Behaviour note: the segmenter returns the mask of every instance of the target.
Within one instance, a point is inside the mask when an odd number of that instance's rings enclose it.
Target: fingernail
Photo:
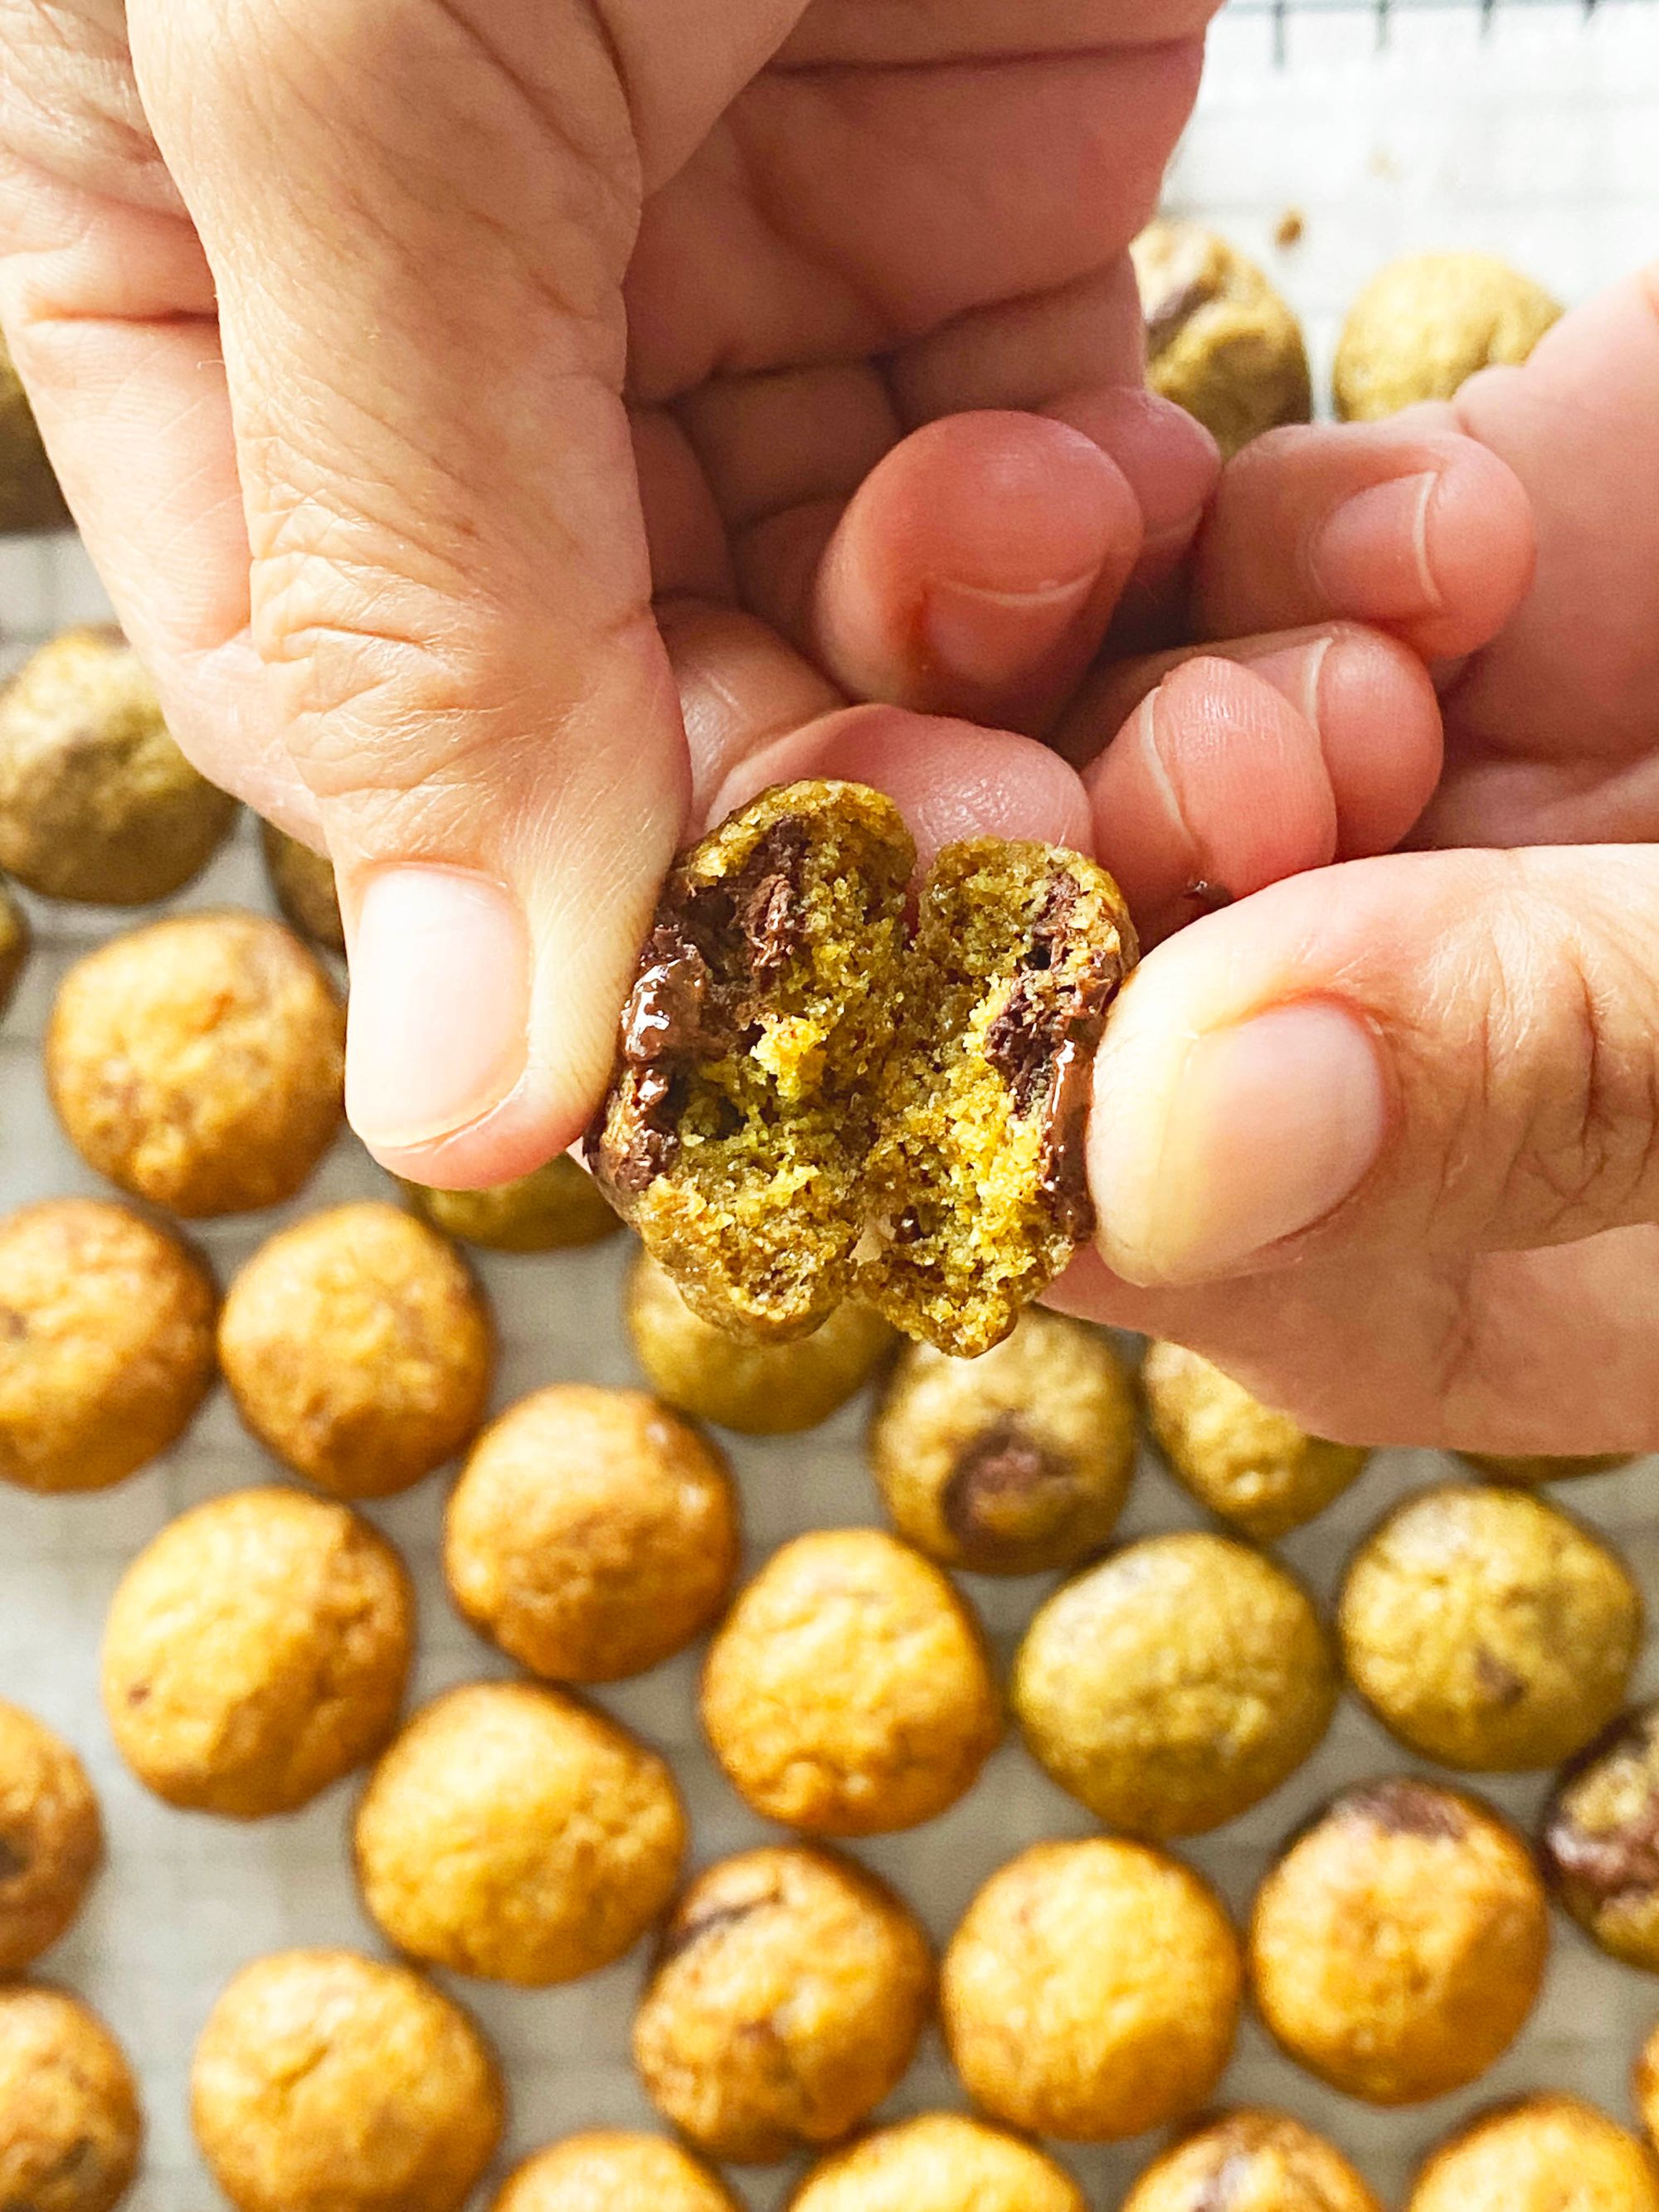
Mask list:
[[[1244,1271],[1271,1248],[1318,1223],[1352,1194],[1381,1153],[1388,1109],[1382,1071],[1372,1033],[1346,1010],[1327,1001],[1310,1001],[1275,1010],[1194,1039],[1177,1062],[1170,1085],[1113,1102],[1109,1073],[1095,1102],[1100,1172],[1096,1178],[1109,1263],[1141,1282],[1178,1283],[1214,1279]]]
[[[1304,643],[1273,648],[1246,658],[1245,664],[1279,690],[1301,714],[1316,732],[1320,727],[1319,698],[1322,673],[1334,640],[1328,633]]]
[[[1027,592],[998,592],[951,580],[937,582],[927,593],[921,624],[925,645],[939,668],[959,678],[988,687],[1004,684],[1060,642],[1088,603],[1097,582],[1097,571],[1092,568],[1077,577]]]
[[[401,1152],[449,1135],[481,1118],[510,1093],[526,1066],[530,952],[524,916],[505,888],[478,874],[435,866],[404,865],[371,877],[361,899],[351,949],[347,1087],[349,1119],[367,1146],[375,1152]]]
[[[1336,610],[1361,619],[1400,621],[1437,611],[1443,601],[1428,559],[1428,524],[1439,475],[1431,471],[1370,486],[1345,500],[1325,520],[1311,543],[1310,558],[1315,582]]]

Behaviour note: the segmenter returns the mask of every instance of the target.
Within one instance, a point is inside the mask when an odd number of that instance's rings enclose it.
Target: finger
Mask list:
[[[1659,991],[1650,954],[1659,932],[1659,878],[1650,851],[1604,848],[1396,855],[1293,879],[1205,920],[1155,949],[1122,997],[1096,1068],[1093,1173],[1107,1264],[1133,1283],[1188,1285],[1347,1255],[1352,1265],[1540,1247],[1659,1218]]]
[[[1463,654],[1490,640],[1521,602],[1531,580],[1535,545],[1528,498],[1511,469],[1483,447],[1443,426],[1446,410],[1414,410],[1382,425],[1282,428],[1253,441],[1224,470],[1212,508],[1199,536],[1193,568],[1193,615],[1200,635],[1214,638],[1280,629],[1338,617],[1376,623],[1429,659]]]
[[[815,580],[808,630],[814,655],[851,695],[1006,726],[1039,728],[1091,661],[1142,546],[1140,507],[1125,476],[1092,439],[1063,423],[1026,413],[987,412],[950,416],[910,435],[876,467],[851,501],[827,548]]]
[[[1136,495],[1143,522],[1139,556],[1114,613],[1109,635],[1117,651],[1132,650],[1176,633],[1187,606],[1187,562],[1221,471],[1220,455],[1212,434],[1183,409],[1138,385],[1094,387],[1054,402],[1043,410],[1091,436],[1116,463]]]

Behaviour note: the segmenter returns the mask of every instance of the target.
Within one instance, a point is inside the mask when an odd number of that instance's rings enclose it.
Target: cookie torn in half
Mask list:
[[[604,1192],[672,1275],[692,1309],[732,1332],[781,1340],[806,1334],[825,1319],[848,1291],[864,1217],[862,1188],[878,1076],[891,1042],[914,845],[897,811],[887,799],[851,782],[806,781],[764,792],[680,858],[665,886],[622,1020],[618,1064],[606,1099],[586,1139],[586,1158]]]

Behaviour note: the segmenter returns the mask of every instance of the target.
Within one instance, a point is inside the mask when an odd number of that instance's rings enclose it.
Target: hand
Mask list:
[[[869,581],[854,532],[830,546],[848,495],[910,430],[966,407],[1060,407],[1037,434],[1064,445],[1073,489],[1018,555],[1030,575],[932,573],[922,610],[939,676],[927,706],[998,707],[1011,658],[1037,718],[1085,662],[1128,572],[1149,591],[1192,526],[1212,461],[1170,410],[1122,415],[1120,461],[1063,420],[1066,397],[1138,375],[1139,319],[1125,256],[1193,96],[1206,0],[681,0],[671,9],[638,0],[1,0],[0,306],[71,504],[181,741],[200,766],[335,859],[353,955],[349,1103],[358,1128],[386,1163],[431,1181],[491,1181],[534,1165],[577,1132],[607,1071],[615,1012],[662,872],[686,822],[694,774],[655,605],[737,607],[878,688],[892,655],[857,599]],[[1158,508],[1185,475],[1185,514]]]
[[[1528,495],[1537,529],[1536,583],[1492,645],[1443,669],[1446,768],[1409,853],[1299,877],[1205,920],[1153,952],[1127,993],[1098,1064],[1092,1143],[1102,1244],[1066,1284],[1066,1300],[1127,1325],[1181,1336],[1320,1431],[1340,1437],[1563,1454],[1659,1445],[1659,277],[1651,270],[1565,319],[1524,368],[1484,374],[1448,409],[1416,411],[1376,434],[1402,441],[1462,428],[1510,466]],[[1301,578],[1295,495],[1340,464],[1336,432],[1270,440],[1232,465],[1195,556],[1200,618],[1228,627],[1293,618]],[[1284,854],[1285,873],[1317,855]]]

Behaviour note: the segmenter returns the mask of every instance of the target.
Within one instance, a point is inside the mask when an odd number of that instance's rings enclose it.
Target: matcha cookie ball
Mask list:
[[[41,1493],[94,1491],[118,1482],[178,1441],[213,1382],[216,1287],[205,1267],[181,1242],[118,1203],[69,1198],[26,1206],[0,1224],[0,1479]]]
[[[1518,2034],[1540,1989],[1550,1936],[1542,1884],[1522,1840],[1480,1802],[1436,1785],[1402,1778],[1348,1790],[1287,1849],[1258,1892],[1249,1942],[1255,2001],[1266,2025],[1291,2057],[1345,2094],[1384,2107],[1425,2102],[1468,2085],[1493,2064]]]
[[[1127,1377],[1109,1339],[1099,1329],[1039,1308],[1029,1308],[1008,1338],[975,1361],[954,1358],[927,1345],[913,1345],[902,1355],[871,1424],[869,1449],[874,1476],[898,1530],[920,1548],[945,1565],[994,1575],[1024,1575],[1070,1566],[1103,1547],[1119,1516],[1133,1475],[1136,1447],[1134,1401]]]
[[[343,1507],[286,1488],[260,1487],[214,1498],[175,1519],[137,1557],[117,1589],[106,1625],[102,1662],[103,1705],[118,1750],[137,1778],[171,1805],[249,1820],[295,1810],[378,1751],[395,1726],[410,1661],[415,1626],[414,1594],[397,1553],[370,1525]]]
[[[1261,432],[1279,424],[1308,422],[1313,409],[1305,344],[1297,319],[1261,270],[1219,236],[1189,222],[1160,218],[1139,235],[1131,249],[1146,325],[1148,382],[1153,391],[1181,405],[1206,426],[1227,458]]]
[[[1310,1598],[1288,1574],[1261,1555],[1227,1538],[1182,1532],[1138,1542],[1079,1576],[1048,1600],[1032,1620],[1015,1663],[1012,1702],[1029,1749],[1054,1780],[1115,1831],[1157,1840],[1202,1832],[1236,1817],[1277,1788],[1309,1757],[1324,1735],[1337,1701],[1339,1678],[1335,1653]]]
[[[197,875],[223,840],[236,804],[191,768],[168,732],[153,685],[133,650],[113,628],[67,630],[36,652],[0,692],[0,866],[31,890],[55,898],[128,906],[164,899]]]
[[[1042,2152],[1011,2134],[956,2113],[927,2114],[872,2133],[848,2148],[834,2153],[813,2167],[790,2203],[790,2212],[1088,2212],[1082,2194],[1068,2176]]]
[[[1288,2114],[1264,2110],[1239,2110],[1200,2126],[1153,2162],[1126,2197],[1121,2212],[1382,2212],[1377,2200],[1348,2161],[1333,2145]]]
[[[0,535],[61,528],[70,519],[52,469],[47,458],[27,396],[3,341],[0,341]]]
[[[893,1328],[869,1309],[849,1301],[838,1305],[811,1335],[780,1344],[736,1339],[701,1317],[684,1302],[668,1272],[642,1250],[629,1273],[625,1296],[625,1320],[636,1358],[653,1389],[667,1402],[696,1417],[747,1435],[792,1434],[811,1429],[826,1419],[868,1380],[896,1340]]]
[[[1651,2146],[1659,2150],[1659,2028],[1655,2028],[1638,2055],[1632,2074],[1632,2090],[1644,2131]]]
[[[947,1951],[942,1973],[942,2019],[951,2053],[970,2097],[994,2118],[1021,2129],[1070,2141],[1120,2141],[1189,2116],[1211,2097],[1231,2051],[1240,2012],[1242,1970],[1238,1942],[1219,1903],[1200,1877],[1176,1859],[1136,1844],[1103,1838],[1034,1845],[993,1876],[972,1902]]]
[[[1444,1764],[1472,1770],[1511,1771],[1555,1765],[1584,1747],[1618,1712],[1642,1638],[1641,1593],[1622,1562],[1598,1538],[1554,1506],[1520,1491],[1477,1486],[1444,1486],[1410,1498],[1382,1522],[1351,1562],[1340,1597],[1340,1629],[1348,1676],[1385,1726],[1412,1749]]]
[[[3,1016],[11,1004],[32,948],[32,933],[27,916],[8,886],[0,881],[0,1016]]]
[[[27,1711],[0,1700],[0,1976],[19,1973],[64,1934],[76,1915],[102,1857],[102,1832],[97,1802],[82,1764],[71,1748]]]
[[[714,1754],[739,1794],[763,1817],[820,1835],[860,1836],[914,1826],[944,1811],[966,1791],[1001,1735],[1001,1711],[978,1625],[944,1575],[910,1548],[875,1529],[810,1533],[781,1547],[740,1594],[709,1652],[702,1685],[702,1719]]]
[[[738,1567],[740,1537],[737,1495],[726,1460],[710,1443],[646,1393],[559,1383],[526,1398],[495,1421],[476,1445],[448,1504],[444,1537],[444,1567],[455,1602],[471,1623],[532,1672],[553,1680],[583,1683],[614,1680],[654,1667],[706,1629],[722,1608]]]
[[[483,1419],[494,1373],[495,1334],[483,1293],[452,1244],[396,1206],[371,1200],[319,1212],[271,1238],[247,1261],[229,1287],[218,1328],[221,1364],[245,1424],[279,1459],[325,1490],[345,1498],[380,1498],[406,1489],[453,1457],[476,1433]]]
[[[528,2159],[515,2170],[492,2205],[492,2212],[741,2212],[741,2208],[714,2174],[676,2144],[659,2136],[596,2130],[565,2139]]]
[[[662,1913],[674,1893],[686,1838],[685,1819],[669,1767],[618,1724],[560,1694],[526,1684],[483,1681],[447,1692],[417,1713],[375,1767],[356,1818],[356,1856],[367,1908],[393,1944],[416,1959],[488,1978],[538,1987],[574,1978],[619,1958]]]
[[[1624,1718],[1564,1773],[1544,1814],[1540,1849],[1547,1876],[1568,1914],[1605,1950],[1630,1966],[1659,1973],[1659,1704],[1650,1704]]]
[[[1409,2201],[1408,2212],[1659,2212],[1659,2169],[1634,2136],[1589,2105],[1565,2094],[1540,2094],[1498,2107],[1458,2131],[1433,2153],[1421,2171]]]
[[[292,1199],[310,1178],[342,1125],[344,1012],[320,965],[287,929],[252,913],[207,912],[179,915],[118,936],[80,959],[62,982],[45,1043],[52,1098],[69,1139],[89,1165],[131,1194],[178,1214],[194,1218],[257,1210]]]
[[[344,954],[345,937],[337,896],[334,871],[328,858],[265,822],[260,824],[262,854],[270,889],[285,919],[300,935],[333,953]]]
[[[1462,1452],[1458,1456],[1487,1480],[1528,1488],[1602,1474],[1631,1464],[1633,1454],[1610,1454],[1568,1456],[1539,1455],[1508,1455]]]
[[[482,1189],[451,1192],[405,1182],[404,1188],[410,1204],[430,1224],[450,1237],[495,1251],[522,1255],[587,1247],[617,1232],[623,1224],[592,1179],[574,1160],[562,1154],[525,1176]]]
[[[46,1985],[0,1984],[0,2204],[21,2212],[108,2212],[125,2197],[137,2167],[143,2125],[132,2075],[118,2044],[94,2012],[67,1994]]]
[[[1346,421],[1376,421],[1421,401],[1450,399],[1468,379],[1486,366],[1522,363],[1564,310],[1541,287],[1498,258],[1481,252],[1419,253],[1397,259],[1377,274],[1353,302],[1340,335],[1334,370],[1334,395],[1337,414]]]
[[[661,1956],[636,2016],[633,2040],[635,2063],[649,2095],[668,2119],[704,2154],[724,2162],[769,2163],[842,2138],[891,2093],[908,2069],[933,2004],[935,1969],[922,1929],[888,1887],[851,1862],[816,1849],[786,1845],[750,1851],[713,1866],[693,1882],[665,1927]]]
[[[1141,1369],[1141,1385],[1152,1431],[1171,1473],[1208,1510],[1257,1541],[1273,1540],[1315,1518],[1354,1483],[1367,1464],[1368,1451],[1312,1437],[1289,1416],[1265,1406],[1208,1360],[1179,1345],[1161,1341],[1149,1346]]]
[[[468,2014],[416,1973],[341,1950],[301,1949],[263,1958],[242,1970],[219,1996],[196,2047],[191,2081],[191,2118],[201,2150],[219,2185],[240,2212],[458,2212],[494,2156],[505,2121],[505,2094],[493,2055]]]

